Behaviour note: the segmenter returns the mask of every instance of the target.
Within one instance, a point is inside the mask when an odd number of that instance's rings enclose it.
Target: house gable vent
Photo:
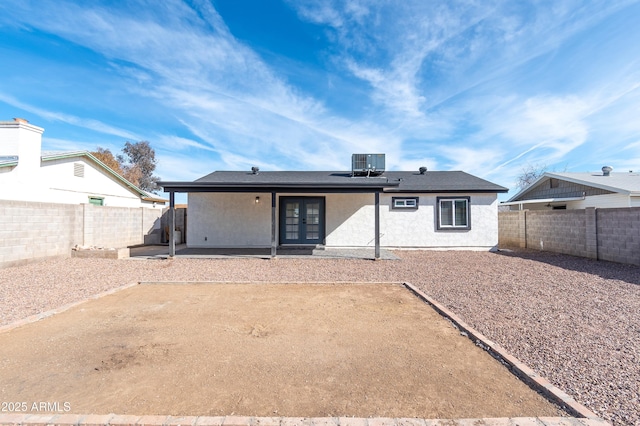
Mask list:
[[[74,163],[74,176],[83,178],[84,176],[84,164],[82,163]]]
[[[383,174],[385,170],[385,154],[352,154],[352,176],[377,176]]]

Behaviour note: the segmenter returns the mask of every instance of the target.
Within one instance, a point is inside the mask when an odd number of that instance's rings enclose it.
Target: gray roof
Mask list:
[[[528,186],[523,189],[508,200],[507,202],[513,202],[527,199],[526,194],[535,188],[542,182],[552,178],[558,179],[574,183],[632,196],[640,196],[640,173],[630,173],[613,172],[606,176],[601,172],[564,172],[560,173],[554,172],[546,172]]]
[[[629,194],[636,193],[640,193],[640,173],[616,173],[612,172],[609,176],[605,176],[601,173],[586,173],[548,173],[547,176],[555,178],[562,179],[611,191]]]
[[[365,191],[380,190],[386,192],[481,192],[495,193],[500,192],[508,192],[507,188],[492,183],[461,171],[429,171],[424,174],[417,172],[399,172],[388,171],[379,176],[363,177],[353,177],[351,172],[327,171],[261,171],[257,174],[241,171],[217,171],[191,182],[158,182],[167,191],[188,192],[205,191],[227,191],[306,190]]]

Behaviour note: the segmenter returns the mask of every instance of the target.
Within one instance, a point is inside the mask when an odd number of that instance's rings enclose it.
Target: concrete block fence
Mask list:
[[[76,245],[118,248],[146,243],[160,243],[161,235],[160,225],[162,210],[158,209],[95,206],[87,204],[76,205],[0,200],[0,268],[52,257],[71,257],[71,247]]]
[[[575,210],[536,211],[525,210],[521,211],[499,212],[499,246],[503,248],[513,247],[535,249],[627,264],[640,265],[640,207],[630,208],[591,208]]]

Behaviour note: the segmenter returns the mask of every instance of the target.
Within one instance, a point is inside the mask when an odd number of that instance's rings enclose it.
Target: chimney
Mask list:
[[[610,174],[613,169],[611,166],[605,166],[603,167],[602,168],[603,176],[610,176]]]

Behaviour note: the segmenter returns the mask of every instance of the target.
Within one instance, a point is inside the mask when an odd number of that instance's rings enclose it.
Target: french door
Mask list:
[[[325,225],[325,199],[322,197],[280,197],[280,244],[322,244],[324,239]]]

